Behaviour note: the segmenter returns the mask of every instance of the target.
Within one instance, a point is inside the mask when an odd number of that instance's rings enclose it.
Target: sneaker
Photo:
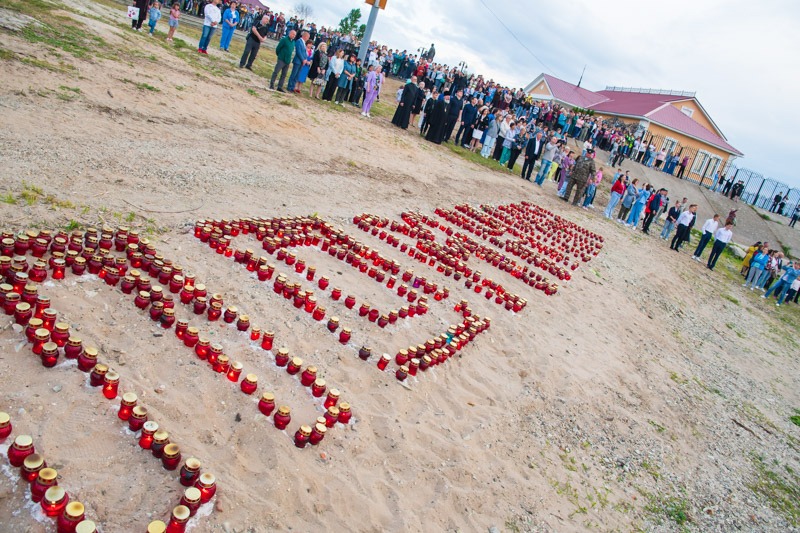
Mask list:
[[[780,303],[776,303],[776,307],[780,307],[781,304]]]
[[[371,114],[369,113],[366,114],[367,118],[371,118]]]
[[[762,300],[763,299],[766,299],[766,296],[765,295],[761,295]]]
[[[751,287],[750,290],[753,291],[754,291],[755,287]]]
[[[284,89],[279,87],[277,90],[277,92],[283,93],[287,92]]]
[[[245,69],[252,71],[252,67],[250,66],[246,66],[243,68],[247,68]]]
[[[747,285],[747,283],[742,284],[743,287],[746,287]]]

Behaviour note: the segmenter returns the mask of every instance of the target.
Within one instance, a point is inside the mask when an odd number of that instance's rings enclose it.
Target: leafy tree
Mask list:
[[[359,25],[361,17],[361,10],[358,8],[354,8],[340,21],[338,31],[345,35],[353,33],[358,37],[359,31],[362,38],[366,27],[365,25]]]
[[[363,40],[364,35],[366,31],[366,24],[363,24],[359,25],[354,34],[359,41]]]

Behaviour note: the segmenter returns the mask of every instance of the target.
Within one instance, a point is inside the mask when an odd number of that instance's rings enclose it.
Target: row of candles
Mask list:
[[[25,326],[26,339],[32,343],[32,352],[42,358],[42,364],[47,367],[55,366],[61,351],[67,359],[77,359],[77,366],[81,371],[89,372],[89,386],[101,388],[102,394],[108,399],[116,399],[118,395],[120,376],[105,364],[97,362],[97,350],[88,346],[84,348],[81,339],[71,334],[69,325],[61,322],[45,323],[39,318],[30,318],[27,324],[15,317],[18,324]],[[147,408],[139,404],[136,394],[129,392],[121,395],[118,418],[129,423],[128,427],[133,433],[140,432],[138,440],[140,448],[151,450],[153,456],[160,459],[165,470],[176,470],[182,459],[180,447],[170,440],[169,434],[148,418]],[[182,468],[180,474],[181,483],[187,487],[181,505],[187,504],[192,517],[199,506],[212,498],[216,490],[214,475],[209,473],[199,474],[200,462],[194,458],[188,458]],[[33,453],[32,443],[28,448],[26,436],[20,436],[21,443],[15,442],[9,450],[9,460],[15,449],[17,454]],[[189,520],[178,522],[174,515],[170,520],[170,531],[182,531],[180,525]],[[0,415],[0,427],[3,419]],[[45,311],[55,312],[49,308]]]
[[[93,533],[98,530],[94,521],[85,518],[85,504],[71,499],[68,493],[58,483],[58,471],[48,466],[43,456],[36,452],[32,437],[28,435],[18,435],[8,449],[7,457],[11,466],[20,469],[20,477],[29,483],[31,501],[39,503],[46,516],[56,518],[57,533]],[[149,523],[148,532],[158,532],[183,533],[190,517],[195,515],[201,505],[209,502],[216,494],[216,480],[212,473],[200,473],[201,462],[193,457],[186,460],[180,471],[179,480],[185,489],[179,505],[173,508],[168,524],[158,520]],[[147,410],[137,404],[136,394],[126,393],[122,398],[118,415],[120,419],[128,421],[129,428],[133,431],[140,431],[139,446],[152,452],[155,457],[160,458],[166,469],[175,470],[182,459],[177,444],[169,443],[169,435],[164,431],[158,429],[158,424],[147,420]],[[0,443],[13,432],[9,414],[0,411]]]
[[[138,308],[148,311],[151,318],[167,330],[175,325],[176,336],[188,347],[194,348],[198,356],[208,360],[212,369],[226,375],[229,381],[237,383],[242,372],[242,363],[229,361],[219,344],[212,345],[196,328],[189,328],[187,320],[175,320],[174,303],[170,294],[166,294],[161,287],[155,286],[135,268],[121,282],[122,293],[131,294],[138,288],[134,303]],[[193,285],[195,278],[190,274],[182,275],[182,269],[164,258],[156,259],[155,249],[143,239],[140,244],[147,246],[148,256],[154,256],[148,263],[134,261],[139,253],[137,243],[126,242],[125,228],[119,228],[114,236],[109,228],[104,228],[101,240],[106,245],[96,250],[103,258],[96,273],[110,285],[116,285],[118,278],[110,282],[109,277],[113,267],[106,264],[113,261],[115,265],[127,266],[126,258],[113,258],[108,255],[112,242],[118,251],[126,251],[133,265],[145,268],[162,283],[168,283],[170,293],[180,293],[181,304],[192,304],[196,315],[207,293],[201,284]],[[89,347],[83,352],[79,346],[72,346],[68,331],[60,331],[61,325],[43,316],[60,343],[66,343],[65,352],[78,359],[78,366],[85,371],[92,370],[93,381],[103,383],[104,393],[110,397],[116,396],[119,376],[102,364],[93,364],[96,360],[96,350]],[[208,320],[217,321],[221,315],[226,323],[236,322],[237,330],[244,331],[250,330],[249,317],[239,314],[233,305],[222,311],[222,296],[214,293],[208,311]],[[35,342],[34,351],[42,357],[43,366],[54,366],[58,360],[58,349],[44,340],[44,332],[39,331],[41,342]],[[319,418],[310,430],[316,445],[321,440],[327,428],[338,422],[348,423],[351,416],[349,404],[342,402],[337,418],[323,429],[318,427]],[[311,387],[312,396],[319,397],[325,394],[326,387],[323,378],[313,379],[307,384],[305,376],[316,372],[316,368],[312,366],[303,373],[303,385]],[[294,358],[290,361],[282,349],[276,356],[276,364],[287,367],[289,375],[297,374],[302,360]],[[285,429],[291,420],[289,407],[282,406],[275,412],[274,423],[280,429]],[[243,393],[253,394],[257,388],[257,375],[248,373],[239,385]],[[259,410],[267,416],[274,410],[274,395],[266,391],[259,402]],[[32,316],[33,309],[14,309],[15,320],[22,325]],[[93,231],[88,231],[82,238],[74,234],[71,240],[76,249],[82,242],[94,244]],[[266,350],[271,350],[274,337],[273,332],[265,332],[260,345]],[[49,299],[41,298],[35,314],[54,312],[43,308],[49,306]],[[325,403],[337,404],[339,392],[332,388]],[[302,448],[302,435],[309,426],[303,425],[295,436],[295,443]],[[34,325],[27,328],[29,338],[35,341],[38,322],[34,318]],[[252,327],[250,335],[251,340],[258,340],[261,335],[260,328]],[[0,287],[0,298],[8,302],[9,286]],[[32,286],[28,293],[36,295],[36,287]],[[18,248],[14,251],[24,252],[28,249]]]
[[[395,374],[398,379],[403,380],[409,375],[416,375],[417,367],[423,370],[442,362],[474,338],[475,334],[484,331],[483,324],[478,317],[472,317],[459,326],[451,326],[447,333],[436,339],[429,339],[426,343],[419,345],[420,357],[397,357],[399,367]],[[220,250],[217,246],[226,233],[231,237],[235,231],[247,226],[246,221],[227,221],[211,222],[202,220],[195,224],[195,234],[200,240],[209,243],[209,248]],[[321,239],[307,232],[312,227],[311,223],[301,224],[292,228],[286,228],[296,240],[296,246],[304,245],[307,241],[311,247]],[[246,265],[249,271],[261,271],[266,258],[256,260],[251,250],[243,251],[237,250],[231,254],[235,261]],[[291,243],[290,238],[284,235],[279,237],[273,228],[264,228],[256,233],[266,242],[270,242],[274,238],[280,238],[286,245]],[[279,275],[273,286],[276,293],[282,293],[289,299],[291,289],[285,289],[286,281]],[[370,310],[368,305],[363,303],[359,311],[359,316],[368,316],[373,321],[378,317],[377,310]],[[292,252],[281,255],[284,249],[278,248],[278,258],[286,261],[290,267],[297,260]],[[365,247],[357,251],[374,260],[374,265],[381,265],[382,258],[369,252]],[[383,354],[376,364],[379,370],[384,371],[391,359],[387,354]],[[425,292],[433,290],[424,278],[414,277],[414,286],[427,285]],[[362,359],[367,360],[372,352],[370,348],[363,345],[358,354]],[[340,342],[347,343],[350,339],[350,331],[345,327],[340,333]],[[322,243],[323,251],[327,245],[330,251],[335,248],[326,235]],[[347,297],[344,304],[349,308],[355,307],[355,297]],[[403,273],[403,281],[410,281],[413,275],[413,270],[408,270]],[[329,321],[328,326],[329,331],[336,331],[338,323]],[[462,302],[465,318],[471,314],[467,304]],[[328,287],[326,277],[320,279],[322,290]],[[302,298],[296,298],[295,307],[302,307]],[[311,306],[306,298],[306,311],[311,312],[314,301]],[[332,298],[338,299],[340,295],[335,288]],[[269,265],[270,277],[275,268]],[[411,350],[416,353],[417,347],[412,346]],[[248,226],[243,232],[251,233]],[[381,316],[389,323],[394,321]],[[315,316],[316,320],[321,320],[321,316]],[[488,318],[485,323],[487,328],[489,323]],[[268,252],[276,252],[272,248]],[[395,262],[393,266],[399,268]]]
[[[396,262],[385,260],[374,250],[370,250],[357,243],[350,245],[346,241],[337,246],[328,236],[309,233],[307,228],[302,228],[294,234],[303,245],[313,246],[321,242],[321,250],[331,256],[348,264],[377,282],[383,283],[385,279],[387,289],[394,289],[398,279],[393,273],[399,273],[399,266]],[[428,312],[428,294],[438,301],[449,297],[449,290],[419,277],[412,279],[413,271],[407,271],[402,274],[403,283],[396,288],[397,296],[406,299],[409,305],[384,313],[366,303],[360,303],[359,315],[383,328],[401,318],[411,317]],[[266,257],[257,257],[252,250],[232,250],[228,239],[222,229],[204,221],[197,221],[194,235],[220,253],[231,256],[238,263],[245,265],[248,271],[256,272],[259,281],[271,280],[276,268],[268,263]],[[283,245],[290,245],[288,238],[277,239],[271,236],[269,230],[265,230],[262,236],[264,249],[270,254],[275,254],[276,258],[292,268],[297,275],[305,275],[305,280],[314,282],[317,272],[315,267],[309,266],[293,252],[287,250]],[[307,312],[312,312],[317,300],[312,291],[303,291],[300,283],[289,283],[285,276],[279,277],[277,292],[285,288],[285,293],[294,294],[295,306],[299,308],[305,306]],[[342,299],[342,289],[337,287],[331,287],[328,276],[321,276],[316,283],[321,291],[327,291],[332,299],[337,301]],[[347,295],[343,300],[348,309],[354,308],[357,303],[355,296]],[[313,313],[316,320],[323,320],[325,308]],[[307,298],[304,305],[302,298],[304,292]],[[406,283],[413,283],[410,289]],[[425,296],[419,295],[418,288]]]

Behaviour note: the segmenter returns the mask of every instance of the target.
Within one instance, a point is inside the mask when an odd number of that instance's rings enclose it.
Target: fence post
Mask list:
[[[752,205],[757,206],[757,204],[760,194],[765,183],[766,179],[762,175],[762,182],[759,187]]]

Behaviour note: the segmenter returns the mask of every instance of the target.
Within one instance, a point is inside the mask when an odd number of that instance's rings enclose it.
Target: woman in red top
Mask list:
[[[612,186],[610,200],[604,212],[604,216],[609,219],[613,218],[611,214],[623,195],[625,191],[626,186],[624,182],[624,175],[620,173],[617,179]]]

